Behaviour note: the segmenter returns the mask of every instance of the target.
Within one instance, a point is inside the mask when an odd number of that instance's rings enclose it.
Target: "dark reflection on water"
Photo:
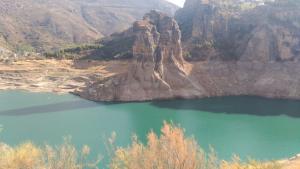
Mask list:
[[[227,96],[225,97],[219,97],[199,99],[187,100],[180,100],[158,101],[148,102],[153,106],[163,108],[167,108],[177,110],[190,110],[205,111],[215,113],[240,114],[245,114],[263,116],[272,116],[287,115],[287,116],[300,118],[300,101],[295,100],[277,99],[268,99],[260,97],[250,96]],[[46,113],[60,112],[81,109],[89,108],[106,105],[126,104],[119,102],[114,102],[98,103],[90,101],[82,100],[77,100],[73,101],[67,101],[63,102],[44,105],[33,106],[29,107],[0,111],[0,116],[18,116],[35,114]]]
[[[161,108],[166,108],[180,110],[190,110],[205,111],[215,113],[240,114],[245,114],[263,116],[273,116],[286,115],[291,117],[295,117],[300,118],[300,101],[295,100],[277,99],[268,99],[260,97],[250,96],[227,96],[225,97],[219,97],[209,98],[190,100],[184,100],[162,101],[155,101],[151,103],[154,106]]]
[[[48,113],[60,112],[74,110],[88,108],[95,107],[99,106],[99,103],[97,103],[89,101],[80,100],[77,100],[73,101],[68,101],[64,102],[56,103],[51,104],[34,106],[23,108],[14,109],[8,110],[0,111],[0,115],[3,116],[19,116],[35,114]]]

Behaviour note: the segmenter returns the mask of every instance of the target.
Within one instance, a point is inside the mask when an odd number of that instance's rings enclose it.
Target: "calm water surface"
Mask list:
[[[15,145],[31,139],[36,144],[42,145],[45,143],[56,145],[61,144],[64,136],[72,136],[72,141],[75,145],[80,146],[87,144],[92,148],[94,154],[106,154],[104,143],[104,138],[107,138],[113,132],[117,132],[117,145],[126,146],[130,141],[130,137],[134,132],[138,135],[140,139],[145,140],[146,133],[152,129],[158,133],[164,121],[172,121],[179,124],[186,129],[187,136],[193,135],[201,145],[206,150],[211,144],[217,152],[219,157],[225,159],[230,159],[233,154],[238,154],[243,158],[251,157],[262,160],[279,159],[291,156],[300,153],[300,102],[298,101],[264,99],[256,97],[226,97],[185,101],[181,100],[137,103],[96,103],[84,100],[72,95],[59,95],[47,93],[35,93],[16,91],[5,91],[0,93],[0,123],[3,129],[0,135],[0,141]]]

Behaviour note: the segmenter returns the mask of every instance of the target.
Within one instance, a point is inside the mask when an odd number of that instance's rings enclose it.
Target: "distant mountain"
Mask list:
[[[90,42],[112,33],[126,29],[136,20],[141,18],[144,14],[152,9],[160,10],[173,15],[178,7],[170,3],[163,0],[0,0],[0,45],[4,43],[9,45],[11,49],[20,50],[33,50],[42,51],[56,49],[69,44],[84,43]]]

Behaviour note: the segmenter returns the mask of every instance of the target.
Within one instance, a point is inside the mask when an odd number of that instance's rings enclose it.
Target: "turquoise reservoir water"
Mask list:
[[[256,97],[226,97],[195,100],[185,100],[164,101],[137,103],[97,103],[84,100],[72,95],[59,95],[47,93],[35,93],[16,91],[5,91],[0,93],[0,123],[3,129],[0,135],[0,140],[9,144],[14,145],[30,140],[39,145],[46,143],[53,145],[61,144],[64,136],[72,136],[72,141],[75,145],[80,146],[87,144],[92,148],[94,155],[99,153],[105,156],[104,138],[107,138],[113,132],[117,132],[117,145],[125,146],[130,142],[130,138],[133,133],[136,133],[140,139],[145,140],[146,133],[152,129],[158,133],[164,121],[172,121],[179,124],[186,129],[187,135],[195,137],[202,147],[206,149],[211,145],[215,148],[220,158],[226,159],[230,159],[233,154],[237,154],[244,158],[251,157],[262,160],[279,159],[289,157],[300,152],[300,102],[298,101],[263,99]]]

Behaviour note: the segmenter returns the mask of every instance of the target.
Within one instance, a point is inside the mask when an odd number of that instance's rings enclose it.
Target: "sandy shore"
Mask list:
[[[25,90],[35,92],[45,92],[66,93],[73,92],[76,90],[80,90],[81,88],[94,81],[103,79],[126,70],[126,62],[112,61],[76,61],[76,62],[69,60],[52,60],[27,60],[19,61],[8,64],[0,62],[0,90]]]
[[[283,169],[300,169],[300,154],[297,155],[289,159],[285,160],[282,160],[278,162],[282,164],[283,164]]]

